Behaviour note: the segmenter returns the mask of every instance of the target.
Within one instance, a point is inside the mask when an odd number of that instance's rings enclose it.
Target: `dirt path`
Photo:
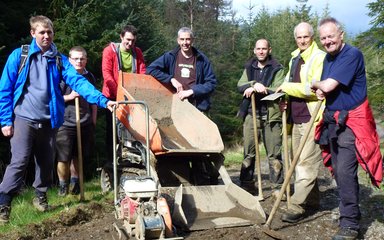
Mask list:
[[[116,221],[113,212],[113,208],[110,202],[104,206],[97,204],[92,204],[84,205],[63,213],[58,219],[47,221],[40,225],[31,225],[27,235],[18,239],[76,239],[80,240],[91,239],[113,239],[112,235],[117,236],[112,225]],[[330,239],[337,231],[337,217],[338,197],[336,189],[328,170],[321,166],[319,181],[321,196],[321,206],[320,210],[312,213],[306,218],[296,224],[281,223],[280,218],[282,212],[286,207],[286,203],[282,202],[271,225],[272,229],[277,231],[288,239],[306,240],[325,239]],[[361,224],[362,228],[360,239],[378,240],[384,238],[384,191],[375,189],[370,186],[364,173],[360,173],[361,210],[362,214]],[[226,239],[230,240],[237,239],[260,239],[262,240],[273,239],[264,233],[259,225],[252,226],[207,230],[188,233],[180,231],[179,235],[189,240],[196,239]],[[268,175],[263,173],[263,192],[266,198],[261,204],[265,212],[269,213],[274,203],[274,199],[270,197],[271,193],[267,179]],[[238,176],[239,166],[233,166],[227,169],[233,181],[237,184],[239,183]],[[268,169],[265,161],[262,168],[262,172],[266,173]],[[16,239],[15,235],[7,239]]]

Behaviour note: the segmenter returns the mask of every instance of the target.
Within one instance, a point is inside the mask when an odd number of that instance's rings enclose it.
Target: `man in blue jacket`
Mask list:
[[[22,58],[22,48],[15,49],[9,57],[4,68],[0,83],[0,122],[3,135],[10,138],[12,159],[7,167],[2,181],[0,185],[0,223],[8,223],[10,214],[12,198],[20,191],[22,180],[32,153],[34,154],[35,166],[35,179],[33,185],[35,189],[36,196],[33,200],[33,204],[38,210],[43,212],[49,210],[46,192],[52,181],[53,155],[56,131],[63,123],[65,103],[59,87],[61,79],[90,103],[111,109],[116,103],[107,99],[85,78],[77,73],[66,57],[59,53],[53,41],[54,34],[52,21],[44,16],[35,16],[30,18],[31,34],[33,39],[29,47],[27,58]]]
[[[192,46],[194,40],[194,36],[192,30],[186,27],[182,27],[178,32],[178,36],[177,41],[179,46],[175,49],[166,53],[149,65],[146,70],[146,73],[155,77],[158,81],[172,85],[175,89],[178,96],[181,100],[188,99],[196,108],[205,113],[210,109],[210,97],[214,90],[217,84],[217,81],[210,62],[208,58],[203,53]]]

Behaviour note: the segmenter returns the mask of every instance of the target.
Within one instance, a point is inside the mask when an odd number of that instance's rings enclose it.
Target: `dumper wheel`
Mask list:
[[[112,191],[112,177],[111,172],[110,172],[104,168],[101,171],[100,177],[100,181],[102,192],[102,193],[106,193],[110,191]]]

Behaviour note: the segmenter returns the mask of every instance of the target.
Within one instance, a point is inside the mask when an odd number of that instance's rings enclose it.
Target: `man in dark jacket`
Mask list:
[[[254,51],[255,57],[250,60],[245,64],[245,68],[241,77],[237,85],[239,91],[243,96],[243,101],[240,108],[239,116],[244,118],[243,128],[244,140],[244,159],[241,168],[240,178],[242,186],[249,188],[254,186],[255,150],[255,142],[253,130],[253,122],[251,98],[252,94],[255,94],[257,126],[260,131],[258,136],[261,136],[265,147],[270,166],[270,179],[272,183],[272,188],[283,182],[283,168],[281,156],[281,150],[282,140],[281,136],[282,128],[281,114],[278,108],[278,104],[274,102],[260,100],[268,94],[268,91],[279,86],[284,81],[284,73],[282,65],[275,59],[271,56],[271,48],[267,39],[260,39],[256,41]]]
[[[182,27],[178,32],[178,36],[177,40],[179,47],[166,53],[152,63],[147,68],[146,73],[154,77],[161,82],[170,84],[175,88],[178,95],[181,100],[187,99],[202,112],[207,112],[210,108],[210,97],[216,87],[217,81],[210,62],[208,58],[201,52],[192,46],[194,40],[194,36],[192,30],[186,27]]]
[[[97,106],[90,104],[76,92],[63,82],[61,82],[60,86],[65,103],[64,123],[58,130],[56,138],[56,147],[57,171],[59,182],[59,196],[64,196],[69,193],[76,195],[80,194],[79,175],[79,164],[77,142],[77,133],[76,108],[75,99],[79,97],[79,118],[80,116],[82,155],[85,162],[89,162],[89,157],[90,157],[94,140],[94,130],[96,125],[97,113]],[[79,74],[85,77],[88,81],[94,85],[96,84],[96,80],[93,74],[86,69],[87,59],[87,54],[85,49],[80,46],[75,46],[70,49],[69,54],[69,60]]]
[[[194,36],[192,30],[186,27],[182,27],[178,32],[178,36],[177,41],[179,46],[171,51],[167,52],[152,63],[147,68],[146,73],[151,75],[159,81],[165,84],[169,84],[174,87],[177,95],[182,101],[186,99],[200,111],[207,115],[210,108],[210,97],[217,85],[217,81],[210,62],[208,58],[203,53],[192,46],[194,40]],[[196,185],[216,184],[218,175],[213,166],[207,159],[200,161],[192,161],[192,170]],[[173,164],[175,168],[189,168],[190,163],[182,164],[177,167]]]

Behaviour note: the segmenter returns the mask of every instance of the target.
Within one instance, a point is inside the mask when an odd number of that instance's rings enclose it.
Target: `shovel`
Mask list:
[[[282,119],[283,143],[284,155],[285,173],[285,178],[288,178],[289,159],[288,144],[287,122],[287,115],[286,108],[282,114]],[[287,203],[288,207],[290,204],[290,185],[288,184],[286,189]]]
[[[263,232],[272,237],[276,239],[286,239],[281,234],[275,231],[270,228],[271,223],[279,205],[283,196],[284,192],[283,190],[287,188],[289,182],[292,175],[294,171],[302,151],[304,147],[305,142],[307,141],[309,134],[312,128],[317,115],[320,109],[322,102],[322,100],[318,100],[317,104],[311,116],[311,118],[307,128],[306,129],[304,133],[303,139],[301,141],[297,151],[294,157],[286,177],[284,180],[282,187],[280,191],[269,216],[266,222],[263,227]]]
[[[289,161],[288,144],[287,124],[287,114],[285,109],[282,114],[282,123],[283,141],[284,157],[285,173],[285,177],[283,178],[287,178],[288,169],[289,165]],[[284,92],[278,92],[276,93],[272,93],[261,99],[263,101],[275,101],[280,98],[284,98],[285,94]],[[289,207],[290,201],[290,189],[289,184],[286,189],[287,197],[287,203]]]
[[[80,97],[76,97],[75,100],[76,119],[77,139],[78,159],[78,172],[79,176],[80,196],[80,201],[84,201],[84,190],[83,171],[83,166],[82,149],[81,132],[80,117],[79,98]]]
[[[253,123],[254,129],[253,127],[254,132],[255,150],[256,169],[257,173],[258,181],[258,200],[260,201],[264,200],[262,189],[261,171],[260,156],[259,150],[258,135],[257,122],[256,117],[257,119],[256,112],[256,107],[255,96],[254,92],[251,96],[252,106],[252,115]]]

